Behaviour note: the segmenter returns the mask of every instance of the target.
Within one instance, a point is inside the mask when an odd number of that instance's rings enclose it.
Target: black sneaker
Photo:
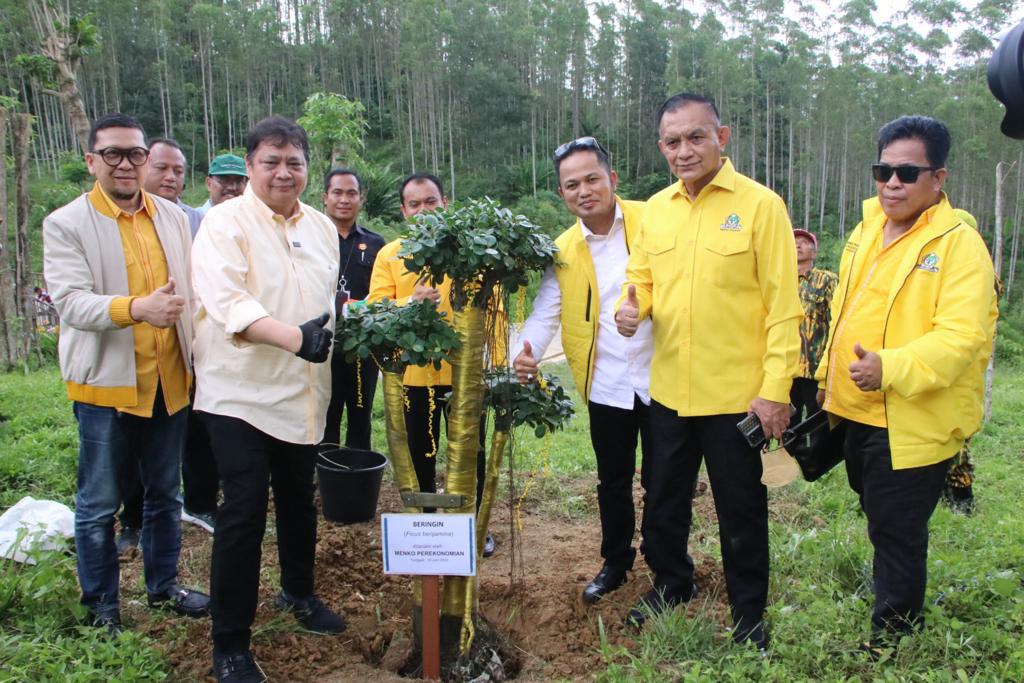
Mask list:
[[[105,630],[108,637],[112,639],[117,637],[125,631],[118,611],[112,611],[114,612],[90,613],[89,624],[91,626]]]
[[[141,529],[134,527],[123,526],[117,536],[115,542],[118,555],[123,555],[139,548],[141,537]]]
[[[275,604],[277,608],[287,612],[292,612],[305,629],[311,632],[321,634],[336,634],[345,630],[347,625],[343,617],[330,609],[315,595],[302,599],[295,598],[282,589],[275,600]]]
[[[484,558],[490,557],[494,554],[496,546],[495,539],[489,530],[486,534],[482,554]]]
[[[202,592],[186,589],[175,583],[163,593],[153,594],[148,594],[147,601],[149,606],[169,609],[180,615],[195,618],[201,618],[209,615],[209,609],[210,597]]]
[[[235,683],[262,683],[268,679],[254,659],[250,652],[230,655],[220,655],[214,654],[213,674],[218,682]]]
[[[215,513],[192,512],[183,507],[181,517],[182,521],[188,522],[197,526],[212,534],[215,527]]]

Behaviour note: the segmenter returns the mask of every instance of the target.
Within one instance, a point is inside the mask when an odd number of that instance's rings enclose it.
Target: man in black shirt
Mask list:
[[[333,222],[339,235],[340,255],[340,268],[337,295],[337,316],[342,318],[344,307],[365,298],[368,293],[370,278],[378,251],[386,242],[381,236],[356,223],[364,199],[361,178],[351,169],[337,168],[330,171],[325,178],[323,198],[324,212]],[[379,370],[373,362],[346,362],[343,354],[335,350],[332,360],[332,392],[327,414],[327,424],[322,445],[340,444],[341,418],[346,406],[348,413],[345,446],[352,448],[371,449],[371,412]]]

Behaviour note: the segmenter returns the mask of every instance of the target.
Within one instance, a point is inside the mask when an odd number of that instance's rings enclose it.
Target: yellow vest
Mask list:
[[[577,388],[585,402],[589,400],[596,349],[595,341],[598,332],[600,299],[595,270],[589,249],[583,235],[580,219],[563,233],[555,241],[559,250],[555,269],[555,273],[561,294],[561,337],[563,348]],[[639,235],[640,226],[643,216],[645,202],[624,200],[615,197],[622,212],[627,251],[631,252]]]
[[[991,352],[998,310],[995,294],[993,265],[986,246],[978,232],[961,221],[944,195],[927,225],[911,233],[895,276],[888,287],[883,318],[877,322],[882,329],[882,348],[876,350],[883,361],[881,381],[893,468],[898,470],[935,464],[953,456],[981,426],[984,374]],[[870,242],[886,223],[879,201],[875,198],[864,201],[864,218],[851,235],[840,260],[840,278],[832,304],[832,328],[825,353],[815,376],[820,381],[827,377],[836,328],[841,324],[851,282],[858,282],[868,261],[859,247]]]

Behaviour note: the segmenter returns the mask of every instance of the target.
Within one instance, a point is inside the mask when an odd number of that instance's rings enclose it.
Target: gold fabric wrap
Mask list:
[[[382,370],[384,405],[388,446],[394,481],[400,492],[419,491],[418,479],[414,468],[408,443],[405,419],[405,402],[403,382],[404,372],[391,372]],[[413,582],[413,602],[418,608],[422,603],[421,581],[417,577]],[[420,508],[406,507],[404,511],[408,513],[423,512]]]
[[[478,557],[482,555],[486,532],[489,527],[489,522],[495,497],[500,471],[509,437],[509,433],[495,430],[492,436],[490,453],[487,459],[487,465],[481,503],[476,522],[476,537],[477,543],[476,550]]]
[[[453,389],[449,403],[448,426],[448,448],[447,493],[465,495],[465,506],[449,510],[456,513],[474,513],[476,499],[476,469],[480,439],[480,425],[483,412],[484,386],[482,376],[486,312],[484,308],[467,305],[463,311],[454,311],[453,326],[460,335],[463,346],[452,354]],[[442,615],[461,618],[460,652],[467,653],[473,637],[473,614],[475,609],[476,577],[445,577],[441,609]]]
[[[419,491],[418,479],[413,465],[408,443],[406,426],[403,381],[403,373],[382,371],[385,414],[388,445],[395,483],[400,492]],[[407,508],[405,512],[418,512],[419,508]]]

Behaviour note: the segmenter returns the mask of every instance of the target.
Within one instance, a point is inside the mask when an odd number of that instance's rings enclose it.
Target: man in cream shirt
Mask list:
[[[248,134],[246,163],[250,183],[242,196],[213,207],[207,215],[192,252],[195,287],[199,299],[194,349],[197,385],[195,408],[208,427],[224,494],[215,529],[211,574],[214,671],[219,681],[262,681],[262,674],[248,649],[258,600],[261,544],[265,530],[269,486],[273,485],[282,590],[275,601],[278,608],[292,612],[307,631],[338,634],[346,622],[313,594],[317,514],[313,499],[313,477],[317,445],[322,438],[330,392],[330,347],[335,289],[338,278],[339,251],[335,228],[326,216],[298,200],[307,182],[308,142],[304,129],[287,119],[272,116],[257,123]]]

